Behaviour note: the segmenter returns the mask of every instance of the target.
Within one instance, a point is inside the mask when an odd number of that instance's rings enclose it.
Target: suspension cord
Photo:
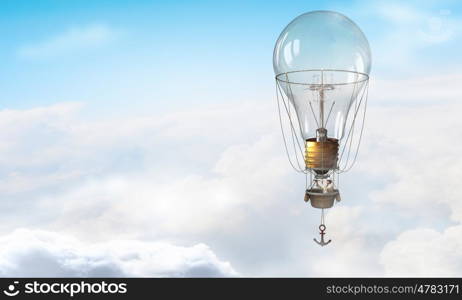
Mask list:
[[[283,125],[280,103],[281,99],[280,98],[281,95],[282,99],[282,100],[285,106],[285,104],[284,99],[278,83],[276,78],[276,90],[277,102],[278,112],[280,124],[281,131],[283,138],[286,154],[290,164],[294,170],[301,173],[305,173],[306,172],[302,170],[294,165],[290,156],[287,144],[287,141]],[[291,127],[292,131],[293,129],[293,125],[289,114],[288,116]],[[297,138],[297,142],[298,144],[298,140]],[[287,112],[287,107],[286,110]],[[298,159],[297,162],[298,164]]]
[[[356,150],[356,152],[353,161],[350,166],[346,169],[343,171],[345,172],[349,171],[355,164],[357,159],[364,130],[365,120],[367,107],[368,97],[368,83],[366,87],[367,88],[366,92],[366,96],[364,105],[363,118],[360,132],[358,144]]]

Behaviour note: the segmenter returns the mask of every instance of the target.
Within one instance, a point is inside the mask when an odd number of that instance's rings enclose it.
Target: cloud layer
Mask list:
[[[91,244],[86,244],[66,235],[46,231],[21,229],[0,237],[0,275],[12,277],[132,277],[212,277],[233,276],[237,275],[229,263],[219,260],[215,254],[205,244],[199,244],[189,247],[175,246],[166,242],[147,242],[132,240],[122,240]]]
[[[233,268],[218,267],[214,274],[239,274],[253,276],[314,276],[449,275],[458,274],[453,262],[462,260],[457,251],[452,251],[451,262],[440,261],[442,255],[448,256],[444,246],[435,250],[433,240],[454,250],[448,234],[460,224],[462,213],[457,196],[460,145],[456,139],[460,106],[449,94],[446,102],[430,102],[425,106],[401,106],[376,103],[369,111],[365,141],[358,164],[354,170],[341,178],[340,187],[344,200],[327,215],[328,237],[333,239],[333,244],[321,249],[312,242],[319,220],[319,212],[303,204],[303,178],[293,173],[285,158],[274,105],[252,101],[238,105],[221,105],[155,117],[128,117],[124,119],[86,120],[80,114],[81,105],[72,103],[21,111],[0,111],[0,158],[3,181],[1,185],[3,220],[0,230],[7,236],[20,222],[23,226],[40,228],[52,235],[78,237],[83,245],[104,245],[97,247],[102,254],[113,240],[138,240],[143,249],[164,240],[174,244],[205,244],[210,246],[218,256],[232,263]],[[125,266],[100,259],[101,269],[87,268],[86,274],[137,274],[141,276],[191,274],[186,263],[168,263],[180,267],[165,271],[159,265],[148,270],[132,271],[134,261]],[[60,265],[62,249],[54,252],[50,250],[44,260]],[[87,257],[86,246],[77,245],[72,247],[72,261],[80,256]],[[25,274],[19,258],[4,274]],[[24,258],[36,255],[34,244],[24,247]],[[452,146],[435,148],[427,139],[437,136],[440,144]],[[419,266],[423,260],[434,263],[423,271]],[[422,93],[410,94],[408,98],[412,104]],[[73,274],[72,269],[64,269],[63,274]],[[444,170],[443,178],[436,170]],[[406,265],[396,258],[406,259]],[[441,155],[435,156],[436,148]]]
[[[455,277],[461,276],[462,262],[462,245],[460,238],[462,231],[462,225],[448,227],[442,233],[430,228],[421,228],[409,230],[401,234],[393,241],[388,243],[381,253],[380,259],[385,268],[385,275],[394,276]]]

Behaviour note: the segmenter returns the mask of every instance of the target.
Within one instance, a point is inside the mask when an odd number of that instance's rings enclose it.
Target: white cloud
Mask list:
[[[392,108],[376,108],[369,111],[369,125],[368,142],[370,146],[363,151],[363,168],[368,168],[367,172],[389,178],[386,185],[370,194],[371,198],[383,207],[391,205],[397,209],[399,214],[417,216],[425,216],[428,222],[448,219],[449,215],[453,221],[462,222],[462,207],[459,203],[458,177],[462,164],[460,158],[462,147],[457,129],[462,126],[459,112],[462,108],[459,103],[452,103],[420,107],[412,106],[403,108],[399,110]]]
[[[0,111],[2,140],[9,145],[0,148],[1,156],[6,158],[1,163],[2,185],[2,200],[0,204],[6,213],[0,228],[3,233],[11,231],[19,224],[55,230],[64,230],[86,241],[99,241],[109,238],[170,238],[192,242],[209,240],[221,231],[237,235],[253,214],[262,214],[267,208],[278,204],[278,195],[285,196],[288,182],[284,174],[292,174],[286,163],[276,121],[272,106],[267,107],[249,103],[240,105],[229,105],[157,117],[131,117],[115,120],[83,121],[78,114],[78,106],[73,104],[19,111]],[[248,120],[246,124],[235,122],[236,117]],[[255,118],[256,107],[264,118]],[[302,194],[303,188],[301,184],[297,194]],[[291,210],[297,205],[289,204]],[[5,219],[15,215],[9,222]]]
[[[384,266],[386,276],[395,276],[458,277],[461,275],[462,265],[462,243],[460,239],[462,232],[462,225],[452,226],[441,232],[428,228],[419,228],[406,231],[401,234],[394,240],[388,243],[384,248],[382,252],[380,261]]]
[[[357,166],[341,178],[342,202],[328,213],[326,236],[334,241],[328,246],[320,249],[311,239],[318,236],[319,212],[303,203],[303,178],[292,171],[286,159],[273,102],[254,102],[226,104],[152,117],[127,116],[122,119],[84,120],[79,114],[79,104],[66,104],[23,111],[0,111],[0,182],[2,219],[0,233],[9,233],[18,226],[36,227],[78,237],[83,245],[104,244],[108,240],[169,240],[181,245],[203,243],[210,245],[218,256],[226,258],[243,275],[268,276],[382,276],[391,263],[383,263],[383,247],[402,232],[422,227],[443,228],[462,220],[462,207],[457,200],[460,145],[457,141],[460,105],[453,101],[457,94],[457,74],[452,77],[421,79],[426,81],[449,82],[446,102],[431,101],[435,86],[420,84],[418,79],[379,83],[402,91],[412,83],[417,87],[409,90],[407,98],[414,104],[420,98],[428,105],[382,105],[388,97],[395,95],[386,88],[382,89],[384,101],[377,105],[372,97],[367,122],[366,134]]]
[[[106,44],[115,38],[116,34],[111,28],[105,25],[97,24],[95,25],[91,25],[71,28],[64,32],[45,40],[28,45],[22,46],[18,51],[19,56],[27,58],[45,58],[75,53],[88,49],[96,48]]]
[[[203,244],[198,244],[188,247],[176,246],[166,242],[155,242],[131,240],[116,240],[91,244],[87,244],[67,235],[52,232],[37,230],[21,229],[0,237],[0,275],[12,277],[121,277],[193,277],[200,276],[204,277],[238,276],[237,272],[233,269],[229,263],[219,260],[209,247]]]
[[[462,97],[462,91],[456,88],[462,80],[462,74],[454,73],[444,73],[442,74],[426,74],[422,76],[402,79],[380,79],[372,78],[370,85],[370,98],[372,103],[379,103],[384,105],[403,106],[417,106],[421,108],[425,105],[434,104],[438,105],[442,102],[452,101]]]

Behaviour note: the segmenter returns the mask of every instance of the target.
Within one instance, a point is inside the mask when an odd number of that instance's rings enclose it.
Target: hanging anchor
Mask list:
[[[321,246],[324,246],[330,243],[331,241],[331,239],[329,239],[326,243],[324,239],[324,238],[326,227],[324,224],[321,224],[319,227],[321,237],[321,241],[320,242],[315,238],[313,238],[314,241]]]

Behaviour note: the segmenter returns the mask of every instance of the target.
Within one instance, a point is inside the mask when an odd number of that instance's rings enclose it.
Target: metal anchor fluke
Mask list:
[[[314,241],[321,246],[324,246],[330,243],[331,241],[331,239],[329,239],[326,243],[324,239],[324,238],[326,227],[324,224],[321,224],[319,227],[321,239],[320,243],[316,238],[313,238]]]

